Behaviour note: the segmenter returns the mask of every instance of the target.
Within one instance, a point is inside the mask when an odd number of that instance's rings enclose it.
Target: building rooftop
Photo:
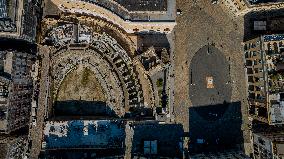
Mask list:
[[[23,158],[25,148],[27,141],[27,136],[25,135],[10,135],[8,136],[4,135],[0,137],[0,155],[1,159],[8,158]]]
[[[54,1],[56,5],[63,5],[68,8],[70,3],[70,5],[74,3],[80,8],[76,9],[76,13],[84,12],[85,9],[89,10],[88,6],[89,7],[93,7],[97,6],[100,7],[96,9],[96,14],[100,13],[101,11],[99,10],[105,10],[103,9],[110,11],[112,15],[113,14],[119,17],[124,20],[126,20],[129,22],[135,21],[136,23],[137,21],[144,22],[155,21],[170,22],[174,22],[175,20],[176,12],[175,5],[176,7],[176,2],[171,0],[134,0],[136,1],[130,0],[79,0],[71,1],[67,4],[64,4],[64,2],[60,0],[57,1],[51,0],[53,3]],[[86,2],[95,5],[92,5],[86,6],[82,4]],[[46,11],[45,15],[49,14],[49,11]],[[108,15],[104,13],[104,16]]]
[[[7,114],[6,116],[7,112],[7,104],[6,106],[7,102],[8,92],[8,88],[10,80],[4,77],[0,76],[0,131],[5,131],[7,128],[7,119],[6,121]]]
[[[276,103],[272,103],[270,111],[271,111],[271,115],[270,116],[272,123],[283,123],[284,121],[284,101],[283,101],[284,99],[283,98],[277,101],[273,101]],[[280,96],[279,93],[278,96]]]
[[[269,3],[273,3],[284,2],[284,0],[247,0],[249,4],[253,4],[251,5],[256,4]]]
[[[132,154],[135,155],[139,155],[143,154],[147,156],[147,155],[151,154],[153,155],[157,154],[158,156],[169,157],[181,157],[182,152],[181,147],[182,149],[182,142],[183,144],[181,137],[183,137],[184,133],[184,131],[182,125],[178,124],[162,124],[146,122],[143,122],[139,123],[134,123],[132,127],[133,129],[132,149]],[[151,146],[149,146],[149,142],[150,142]]]
[[[6,144],[2,143],[0,143],[0,156],[2,157],[6,156],[8,152],[8,148]]]
[[[277,155],[282,156],[280,157],[284,157],[284,132],[278,132],[274,133],[276,132],[270,133],[263,132],[261,133],[255,133],[254,137],[260,137],[268,139],[269,141],[273,143],[274,147],[273,149]],[[255,140],[257,139],[259,138],[255,138]]]
[[[276,144],[276,145],[277,153],[276,151],[277,155],[282,156],[284,156],[284,143],[280,144]]]
[[[259,136],[264,137],[271,140],[273,142],[282,142],[283,144],[284,140],[284,132],[262,132],[258,133],[255,133]]]
[[[190,159],[211,159],[215,158],[222,159],[249,159],[249,157],[244,154],[244,152],[237,150],[229,150],[227,151],[221,152],[209,153],[205,153],[197,154],[190,156]]]
[[[265,54],[264,55],[265,66],[264,68],[268,71],[264,71],[265,75],[266,73],[268,77],[267,84],[267,88],[268,100],[270,103],[270,119],[272,124],[284,123],[284,81],[283,83],[284,77],[284,71],[282,67],[284,63],[284,55],[283,57],[284,49],[284,35],[282,34],[276,34],[274,35],[264,35],[263,38],[263,42]]]
[[[136,1],[130,0],[115,0],[116,2],[120,4],[126,8],[130,11],[166,11],[167,9],[167,0],[134,0]]]
[[[0,0],[0,18],[4,18],[7,17],[6,4],[6,0]]]
[[[0,87],[2,83],[2,85],[5,84],[9,84],[10,81],[11,80],[3,76],[0,76]]]
[[[98,121],[80,120],[74,120],[70,121],[50,121],[46,122],[44,130],[44,142],[46,142],[46,146],[45,149],[53,149],[76,148],[106,148],[104,149],[111,148],[122,148],[124,142],[125,134],[124,129],[124,125],[119,121],[102,120]]]
[[[277,34],[273,35],[265,35],[263,36],[264,40],[264,42],[275,41],[277,41],[284,40],[284,35],[282,34]]]
[[[16,24],[15,20],[17,15],[17,8],[18,8],[16,4],[17,2],[17,0],[0,0],[0,32],[15,32],[16,30]]]

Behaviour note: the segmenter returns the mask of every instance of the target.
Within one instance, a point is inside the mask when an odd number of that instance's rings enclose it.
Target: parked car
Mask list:
[[[211,3],[214,4],[218,4],[220,2],[217,0],[211,0]]]
[[[36,118],[32,118],[32,125],[35,126],[36,126],[37,123]]]
[[[34,99],[32,102],[32,108],[36,108],[37,107],[37,103]]]
[[[32,117],[36,117],[36,108],[34,107],[33,106],[31,112],[32,114],[31,113]]]
[[[181,9],[177,9],[177,15],[182,15],[182,13]]]
[[[42,142],[42,148],[44,149],[46,146],[46,142]]]

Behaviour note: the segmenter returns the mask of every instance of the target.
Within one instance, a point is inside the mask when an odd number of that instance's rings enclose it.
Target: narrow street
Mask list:
[[[48,87],[49,82],[46,81],[49,81],[48,77],[49,77],[48,73],[50,61],[49,56],[49,50],[48,52],[47,48],[40,48],[40,52],[42,57],[42,64],[40,70],[41,77],[40,78],[40,91],[38,100],[37,117],[37,122],[36,126],[32,126],[32,128],[30,132],[30,136],[32,140],[32,146],[30,154],[30,157],[33,159],[37,159],[41,149],[41,142],[44,123],[44,119],[46,114],[46,107],[45,107],[47,103],[48,90],[49,86]]]

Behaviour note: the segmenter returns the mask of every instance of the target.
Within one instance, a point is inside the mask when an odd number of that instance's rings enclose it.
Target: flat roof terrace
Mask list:
[[[17,9],[16,0],[0,0],[0,32],[14,32],[16,31],[15,24],[15,18],[17,13],[16,12]]]
[[[18,39],[20,38],[22,23],[22,18],[24,6],[24,1],[16,0],[0,0],[0,35],[1,37],[10,38],[14,38]]]
[[[6,0],[0,0],[0,18],[5,18],[7,16],[6,7]]]
[[[46,149],[66,149],[71,148],[69,149],[80,148],[97,148],[101,149],[114,148],[122,148],[124,141],[125,137],[124,124],[120,121],[98,120],[100,121],[88,120],[73,120],[69,121],[49,121],[45,124],[44,133],[44,140],[46,143]]]
[[[89,11],[95,10],[84,6],[84,3],[82,6],[77,4],[79,4],[79,2],[85,2],[89,3],[94,4],[99,7],[103,8],[109,11],[124,20],[133,21],[147,22],[152,21],[169,21],[174,22],[175,20],[176,12],[175,8],[176,4],[176,1],[172,0],[138,0],[134,1],[128,0],[76,0],[72,1],[69,1],[70,5],[72,3],[77,3],[75,8],[86,9]],[[53,4],[56,4],[62,0],[50,0],[56,3]],[[95,9],[97,13],[99,13],[101,9]]]
[[[136,1],[130,0],[115,0],[116,2],[120,4],[126,8],[130,11],[166,11],[167,9],[167,0],[134,0]]]
[[[248,0],[248,3],[253,5],[254,4],[268,3],[273,3],[274,2],[275,3],[280,2],[284,2],[284,0]]]
[[[107,8],[106,3],[100,2],[98,5],[98,2],[86,0],[83,1],[79,0],[72,1],[56,0],[51,0],[51,2],[58,7],[60,11],[67,14],[84,15],[95,17],[98,17],[99,19],[103,19],[110,22],[118,27],[123,29],[128,33],[149,32],[170,33],[173,29],[176,24],[175,19],[175,1],[171,2],[171,5],[167,7],[171,9],[166,12],[130,12],[122,6],[128,14],[123,15],[119,14],[120,9],[116,10],[115,6],[121,6],[117,4],[112,4],[113,7]],[[168,0],[168,5],[169,3],[170,0]],[[113,2],[114,1],[108,1]]]

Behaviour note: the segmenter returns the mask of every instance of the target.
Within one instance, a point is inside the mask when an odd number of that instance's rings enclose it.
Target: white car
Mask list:
[[[46,142],[42,142],[42,147],[43,149],[46,148]]]
[[[36,117],[36,108],[34,107],[32,107],[31,112],[32,117]]]
[[[36,108],[37,107],[37,103],[34,99],[32,102],[32,108]]]
[[[36,118],[32,118],[32,125],[35,126],[36,126],[37,122],[36,123]]]
[[[182,11],[179,9],[177,9],[177,15],[182,15]]]
[[[217,0],[212,0],[211,3],[214,4],[218,4],[220,2]]]

